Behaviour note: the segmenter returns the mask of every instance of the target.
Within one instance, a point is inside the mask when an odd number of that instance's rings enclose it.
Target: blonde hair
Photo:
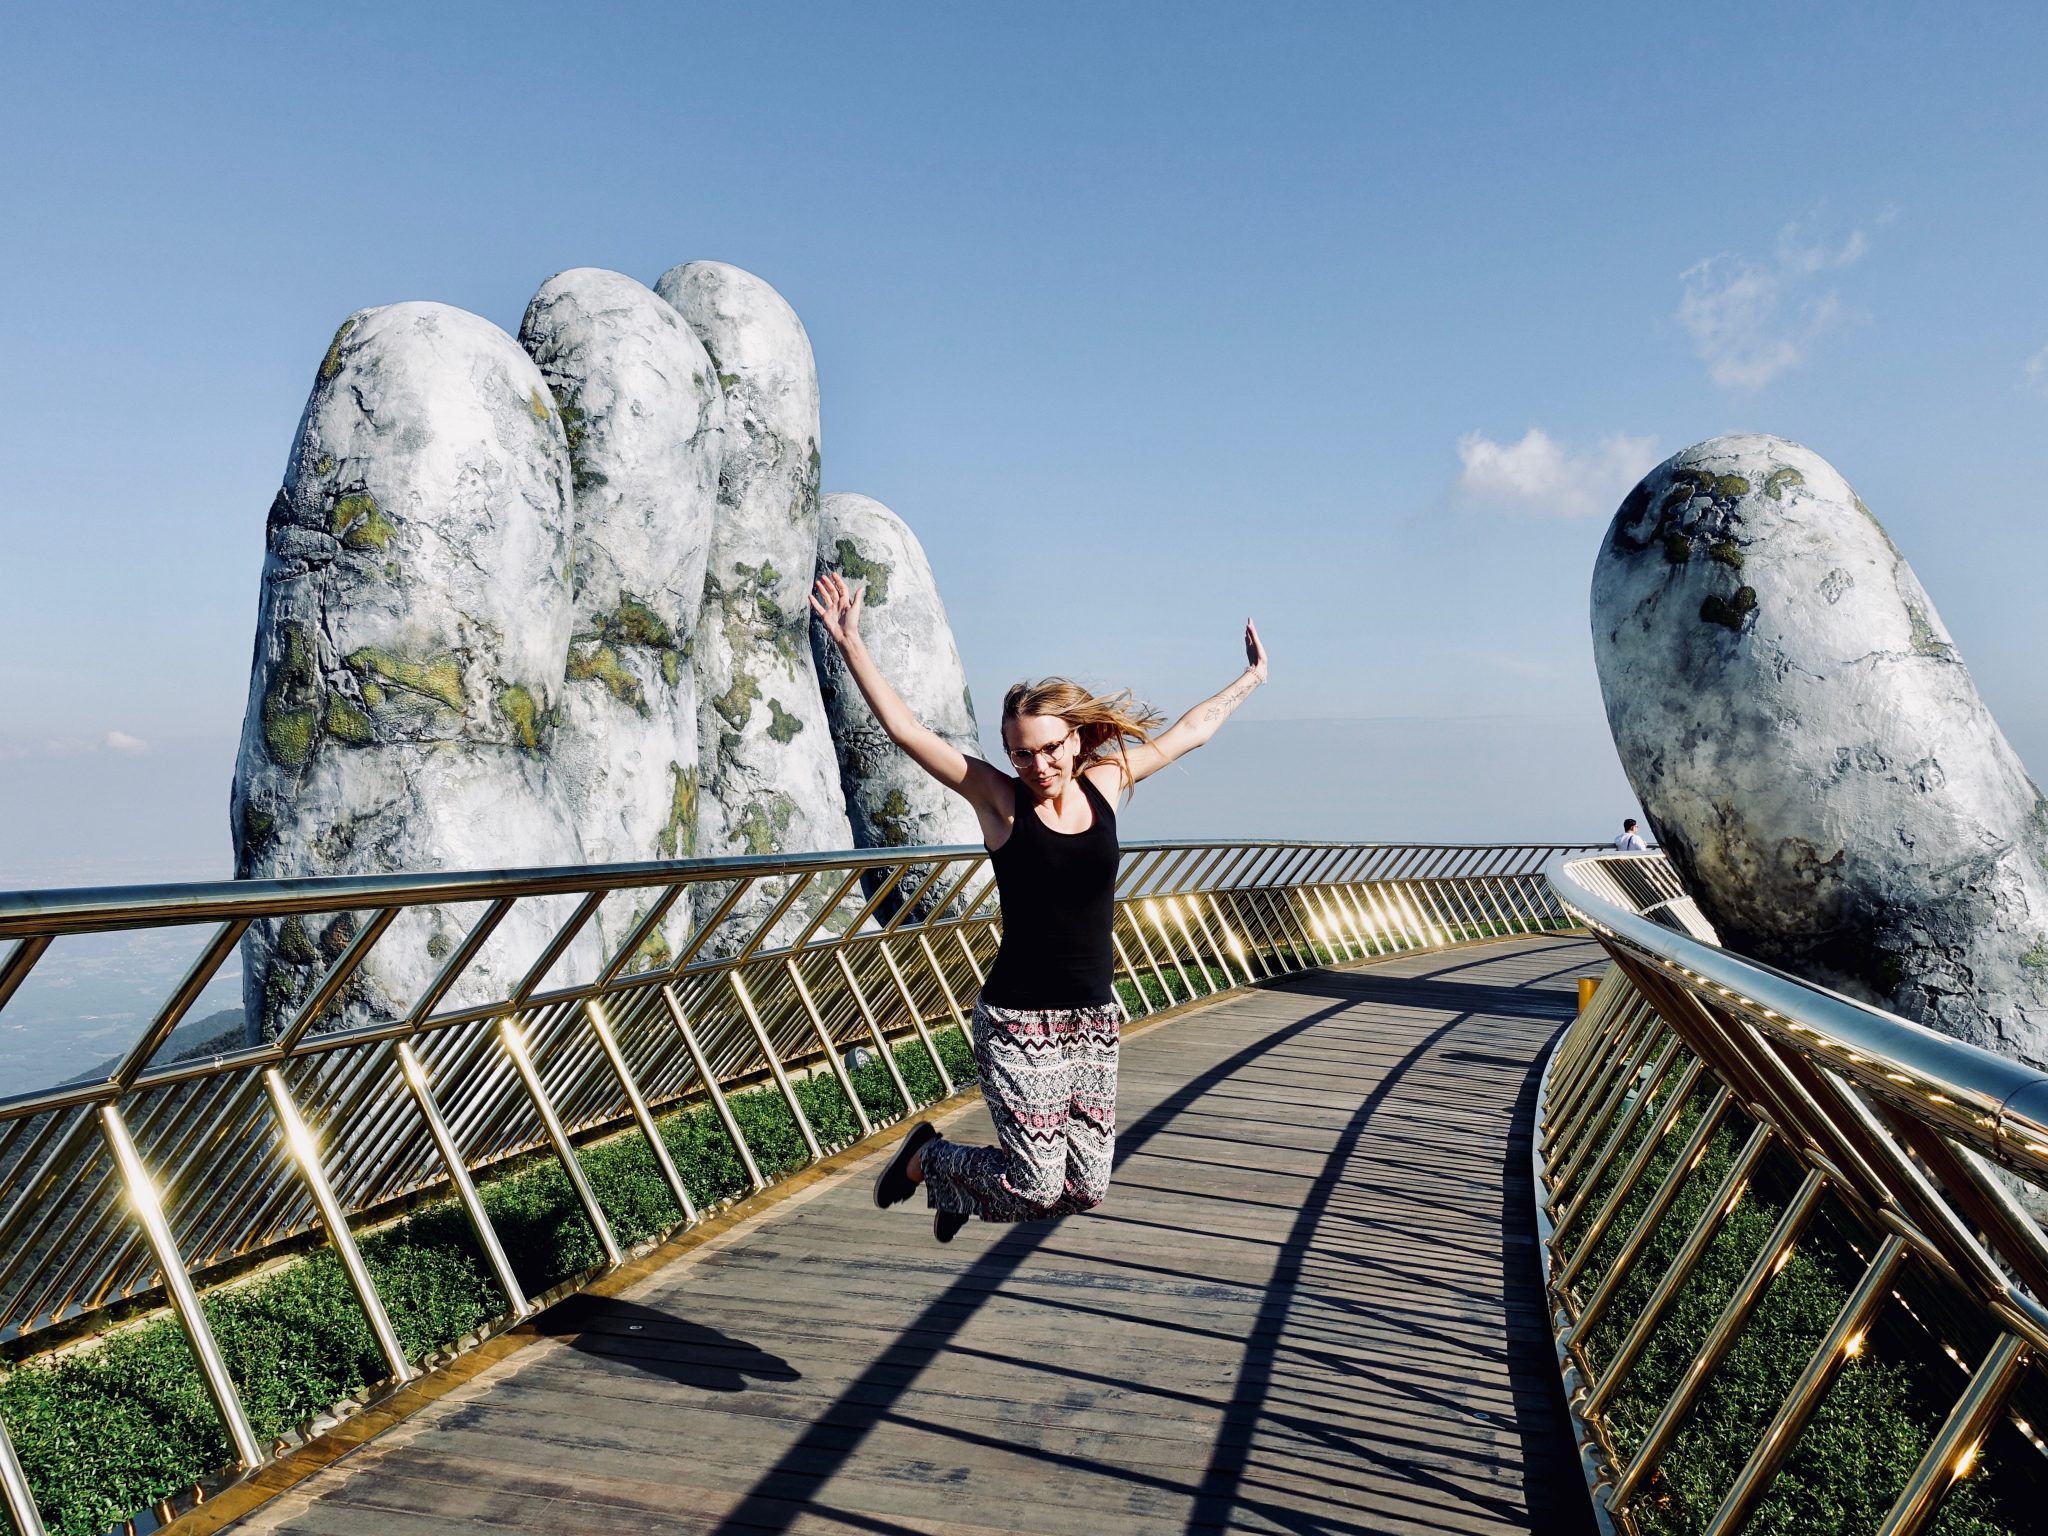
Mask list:
[[[1131,781],[1126,758],[1126,742],[1147,742],[1166,722],[1163,714],[1134,698],[1128,689],[1107,695],[1097,695],[1068,679],[1053,677],[1034,682],[1026,681],[1013,684],[1003,697],[1002,722],[1025,716],[1043,716],[1063,719],[1080,734],[1076,771],[1094,763],[1113,760],[1120,765],[1127,788]]]

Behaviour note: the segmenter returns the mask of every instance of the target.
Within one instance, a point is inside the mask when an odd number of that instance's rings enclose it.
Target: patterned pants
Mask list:
[[[1073,1214],[1099,1204],[1111,1179],[1121,1008],[1115,1003],[1080,1009],[1016,1010],[977,1003],[972,1022],[972,1042],[984,1097],[999,1139],[996,1146],[963,1145],[946,1138],[928,1143],[921,1162],[929,1203],[936,1210],[975,1215],[990,1222],[1017,1222]]]

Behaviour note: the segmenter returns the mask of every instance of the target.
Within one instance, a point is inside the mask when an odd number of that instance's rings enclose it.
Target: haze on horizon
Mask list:
[[[17,17],[0,243],[10,366],[1,384],[0,889],[221,876],[267,509],[314,369],[339,318],[362,306],[423,297],[471,308],[509,331],[538,283],[565,266],[609,265],[646,281],[681,259],[731,260],[773,282],[809,328],[824,388],[824,486],[877,496],[912,524],[932,557],[977,697],[1055,671],[1183,707],[1234,671],[1237,624],[1254,613],[1275,655],[1274,682],[1213,747],[1139,793],[1126,833],[1464,839],[1607,837],[1633,805],[1606,734],[1586,629],[1586,584],[1608,515],[1640,473],[1689,442],[1737,429],[1795,437],[1841,468],[1916,566],[2004,730],[2041,778],[2048,724],[2036,667],[2047,534],[2029,495],[2048,412],[2043,18],[2016,8],[1725,7],[1710,18],[1587,5],[1570,16],[1301,6],[1274,13],[1186,4],[1024,14],[792,5],[738,14],[646,6],[575,18],[528,5],[366,6],[332,14],[89,6]]]

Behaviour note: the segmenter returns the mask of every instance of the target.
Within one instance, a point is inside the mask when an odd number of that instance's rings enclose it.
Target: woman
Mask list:
[[[819,579],[810,602],[882,728],[918,765],[973,806],[995,871],[1003,921],[1002,941],[973,1013],[972,1046],[999,1144],[979,1147],[945,1140],[928,1121],[914,1126],[876,1180],[875,1199],[883,1207],[899,1204],[925,1185],[938,1240],[949,1241],[971,1215],[999,1223],[1038,1219],[1084,1210],[1100,1203],[1111,1175],[1120,1009],[1113,990],[1113,892],[1119,860],[1113,803],[1143,779],[1205,742],[1267,675],[1267,659],[1254,625],[1245,624],[1246,672],[1154,737],[1163,720],[1122,693],[1104,698],[1062,679],[1013,686],[1005,697],[1001,730],[1014,776],[959,751],[917,720],[865,651],[858,629],[863,593],[829,573]]]

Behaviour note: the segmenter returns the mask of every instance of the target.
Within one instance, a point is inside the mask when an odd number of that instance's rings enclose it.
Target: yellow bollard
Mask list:
[[[1586,1009],[1599,985],[1601,977],[1578,977],[1577,981],[1578,1003],[1578,1011],[1582,1013]]]

